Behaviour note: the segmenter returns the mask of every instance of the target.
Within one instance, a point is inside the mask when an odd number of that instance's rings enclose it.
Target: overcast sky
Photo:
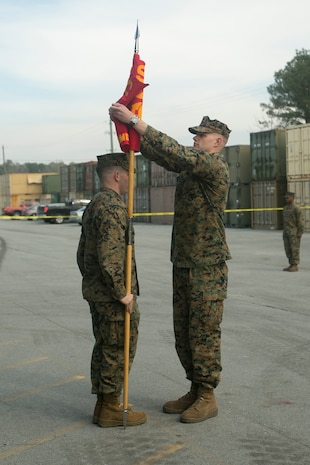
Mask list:
[[[143,118],[148,123],[172,136],[185,145],[192,145],[192,137],[187,127],[199,124],[204,115],[221,120],[232,129],[229,145],[250,144],[249,133],[261,130],[257,122],[264,117],[259,103],[270,101],[266,87],[274,82],[274,74],[296,56],[296,50],[310,49],[309,32],[310,3],[304,0],[285,2],[281,0],[223,0],[216,2],[205,0],[114,0],[0,0],[0,145],[4,147],[5,159],[17,163],[62,161],[66,163],[96,160],[96,156],[110,151],[111,143],[108,107],[122,95],[127,83],[133,55],[136,24],[138,19],[140,32],[140,57],[146,62],[145,80],[149,85],[144,92]],[[120,149],[114,134],[113,139],[114,152]]]

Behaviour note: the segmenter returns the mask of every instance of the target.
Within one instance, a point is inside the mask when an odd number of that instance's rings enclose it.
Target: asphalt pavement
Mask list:
[[[74,259],[81,228],[76,224],[53,225],[38,221],[0,219],[0,378],[0,462],[9,465],[221,465],[308,465],[310,461],[310,381],[309,332],[310,234],[306,233],[302,238],[300,270],[296,274],[281,271],[287,264],[282,241],[282,231],[263,231],[248,229],[227,229],[227,237],[233,259],[229,263],[229,294],[225,304],[222,332],[222,380],[216,392],[219,408],[219,416],[197,424],[181,424],[178,415],[167,415],[162,412],[162,403],[183,395],[189,387],[175,352],[172,325],[170,243],[171,225],[135,224],[137,265],[141,291],[139,301],[141,316],[138,350],[129,379],[129,403],[147,412],[147,424],[135,427],[100,428],[90,422],[95,401],[90,392],[89,367],[93,341],[88,305],[81,297],[81,278]]]

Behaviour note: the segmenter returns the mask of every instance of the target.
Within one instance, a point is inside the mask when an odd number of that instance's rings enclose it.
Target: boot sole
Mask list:
[[[181,414],[191,406],[193,404],[187,405],[189,406],[182,408],[184,409],[173,409],[168,407],[168,408],[164,406],[163,407],[163,412],[169,414]]]
[[[105,421],[100,421],[98,422],[98,426],[103,427],[112,427],[123,426],[123,421],[119,421],[107,420]],[[134,421],[136,422],[128,421],[126,422],[126,426],[137,426],[145,423],[146,421],[146,417],[145,419]]]
[[[217,416],[218,414],[218,410],[216,410],[216,411],[207,416],[198,418],[182,418],[181,416],[180,421],[183,423],[196,423],[204,421],[210,418],[213,418]]]

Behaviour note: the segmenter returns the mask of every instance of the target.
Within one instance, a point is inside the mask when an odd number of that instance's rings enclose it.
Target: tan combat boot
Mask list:
[[[216,400],[214,393],[213,388],[208,388],[200,387],[198,392],[198,396],[195,402],[186,410],[182,414],[180,418],[181,422],[188,423],[193,423],[200,422],[213,417],[217,416],[218,410]]]
[[[186,394],[180,398],[176,400],[166,402],[163,406],[163,410],[165,413],[172,414],[180,414],[190,407],[195,401],[197,399],[198,389],[198,385],[194,383],[192,383],[190,391]]]
[[[283,271],[290,271],[291,265],[290,265],[287,267],[283,268]]]
[[[298,270],[298,266],[296,265],[291,265],[287,271],[292,272],[297,272]]]
[[[122,406],[119,401],[119,397],[112,394],[104,394],[102,406],[98,420],[98,424],[100,427],[104,427],[123,426],[123,417],[124,411]],[[141,411],[136,412],[131,409],[130,405],[126,414],[126,426],[134,426],[139,425],[145,423],[147,418],[145,413]]]
[[[103,394],[97,394],[97,399],[94,410],[93,415],[92,421],[94,424],[98,424],[98,420],[100,415],[101,407],[102,409],[103,398]]]

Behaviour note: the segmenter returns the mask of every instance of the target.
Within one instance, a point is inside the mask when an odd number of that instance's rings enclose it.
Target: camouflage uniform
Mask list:
[[[83,296],[89,303],[95,339],[91,363],[92,393],[97,394],[102,393],[106,394],[113,393],[119,395],[123,386],[124,353],[124,306],[119,300],[126,295],[125,278],[126,247],[128,231],[128,223],[126,206],[121,198],[114,190],[107,188],[102,188],[87,207],[83,215],[81,235],[77,253],[77,262],[83,278],[82,283],[82,290]],[[130,367],[135,354],[138,336],[139,310],[135,296],[131,318],[130,341]],[[134,255],[134,230],[132,236],[133,247],[132,260],[132,287],[131,294],[138,295],[138,285]]]
[[[149,126],[141,140],[141,154],[167,169],[178,173],[175,197],[175,207],[171,246],[171,260],[173,264],[173,314],[177,353],[186,373],[188,379],[203,386],[217,387],[220,379],[221,365],[220,340],[221,336],[220,324],[222,320],[223,302],[227,295],[227,271],[226,260],[231,258],[226,241],[223,217],[227,199],[229,184],[229,173],[227,164],[221,154],[209,154],[204,151],[180,145],[172,138]]]
[[[298,265],[300,260],[300,246],[301,238],[296,235],[299,234],[303,234],[304,230],[304,220],[302,212],[299,207],[293,204],[289,205],[285,205],[283,209],[283,239],[285,252],[288,259],[290,265]]]

